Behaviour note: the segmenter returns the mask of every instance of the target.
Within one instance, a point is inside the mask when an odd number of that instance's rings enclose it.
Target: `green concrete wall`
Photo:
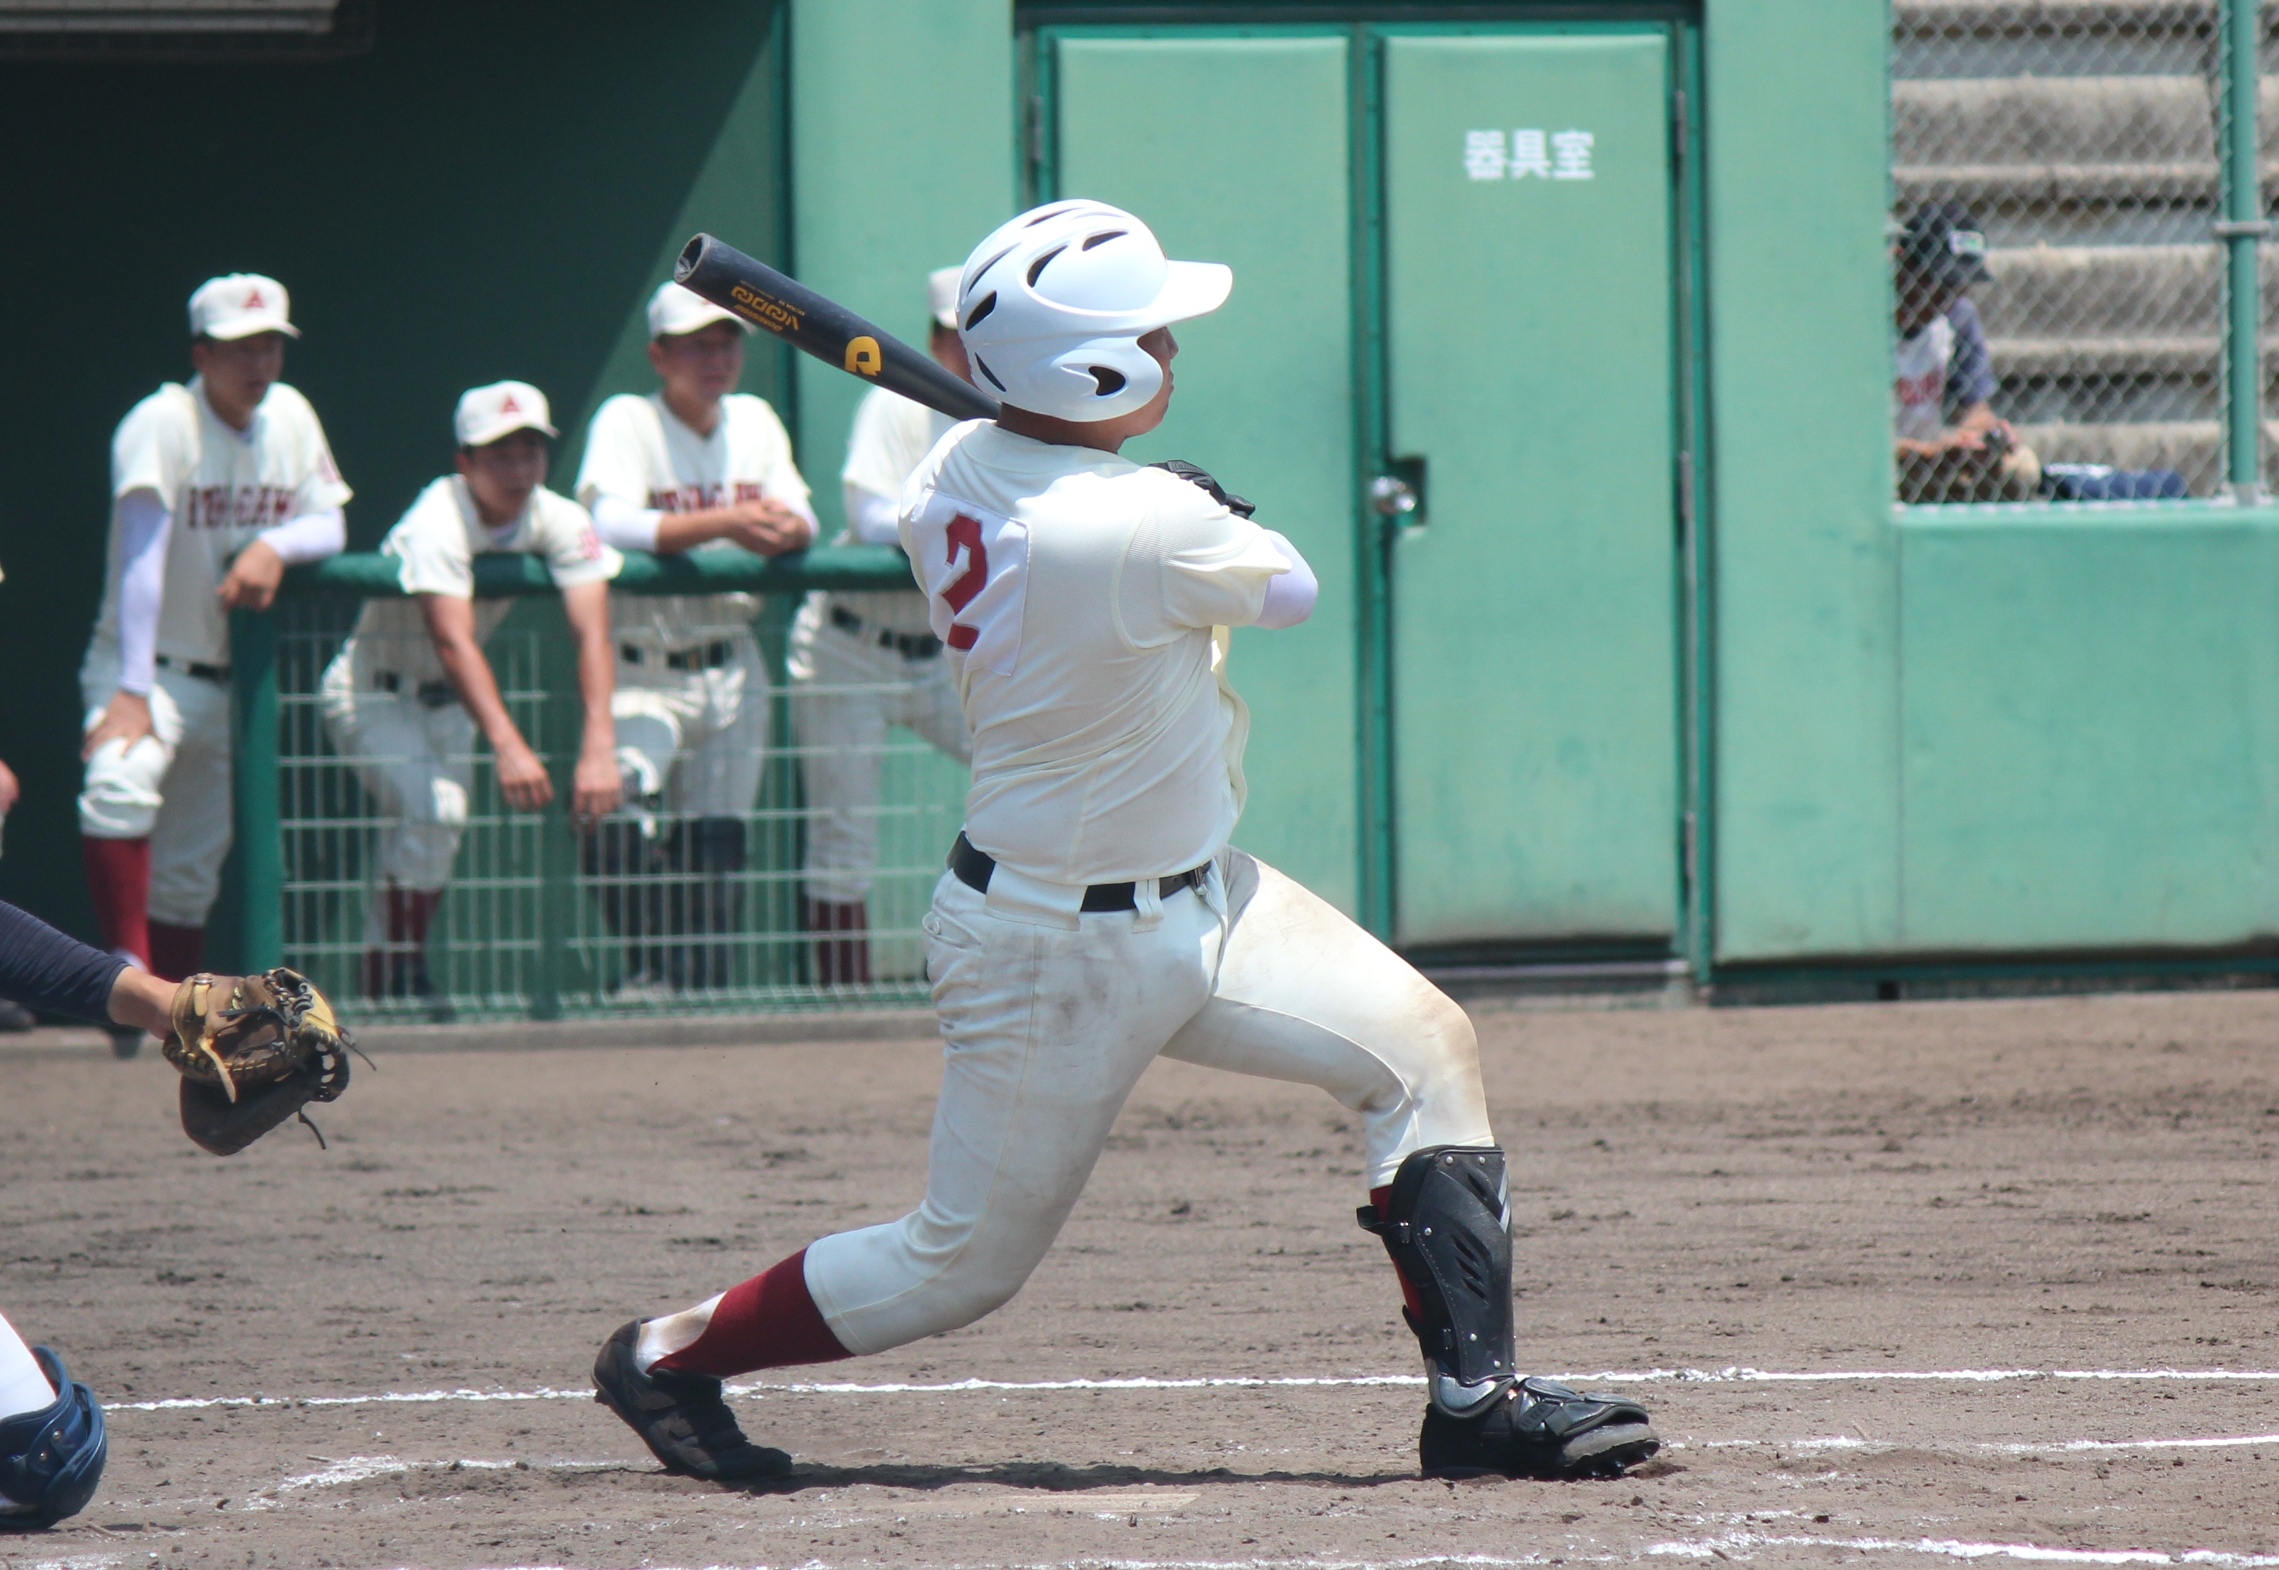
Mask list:
[[[100,593],[110,432],[129,406],[163,380],[188,375],[184,303],[197,282],[221,270],[265,270],[286,282],[306,338],[288,354],[287,378],[312,396],[357,496],[349,508],[352,544],[374,544],[424,482],[449,464],[451,402],[467,385],[514,375],[541,385],[572,432],[624,353],[626,327],[692,222],[712,223],[762,254],[782,243],[776,6],[754,0],[684,0],[670,7],[629,7],[600,0],[387,0],[372,53],[334,63],[204,64],[11,63],[0,67],[0,145],[10,149],[8,243],[0,249],[0,286],[12,301],[6,418],[0,421],[0,566],[0,752],[22,776],[27,799],[7,823],[0,892],[91,936],[75,834],[79,701],[74,676]],[[779,394],[780,361],[760,354],[746,385]]]
[[[921,348],[927,334],[925,276],[938,267],[961,264],[979,240],[1016,210],[1014,35],[1010,0],[791,0],[792,264],[798,278]],[[836,476],[862,385],[833,367],[799,357],[796,438],[828,536],[844,522]]]
[[[1718,959],[1873,953],[1898,943],[1898,765],[1896,561],[1889,498],[1890,314],[1883,234],[1886,194],[1886,9],[1880,0],[1708,0],[1704,27],[1715,635],[1712,854],[1715,948]]]

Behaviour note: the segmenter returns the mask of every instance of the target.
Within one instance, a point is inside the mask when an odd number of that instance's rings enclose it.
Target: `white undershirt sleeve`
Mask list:
[[[155,677],[155,641],[162,606],[165,569],[172,522],[171,512],[154,489],[137,488],[120,499],[121,575],[118,596],[118,629],[121,665],[118,686],[120,690],[147,697]]]
[[[617,495],[602,492],[594,495],[591,510],[596,530],[604,543],[620,550],[631,549],[653,552],[657,549],[661,511],[639,507]]]
[[[345,517],[342,509],[336,507],[303,514],[262,532],[258,538],[271,545],[287,566],[323,560],[342,551],[346,543]]]
[[[882,496],[858,484],[846,483],[843,487],[845,510],[852,536],[859,543],[871,545],[899,545],[899,499]]]
[[[1288,572],[1274,576],[1268,583],[1262,610],[1254,625],[1266,629],[1288,628],[1304,622],[1313,611],[1318,597],[1318,581],[1310,567],[1292,544],[1277,531],[1266,530],[1267,539],[1291,566]]]

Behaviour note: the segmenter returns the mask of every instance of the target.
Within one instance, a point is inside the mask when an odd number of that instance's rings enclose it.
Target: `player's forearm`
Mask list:
[[[147,697],[155,680],[155,639],[162,609],[165,565],[171,534],[172,514],[154,490],[134,490],[120,501],[121,546],[120,577],[117,602],[120,661],[119,690]]]
[[[100,1022],[112,1018],[111,997],[126,961],[83,944],[15,906],[0,901],[0,994],[31,1009]],[[134,1019],[121,1019],[125,1023],[141,1023]]]
[[[584,712],[583,751],[614,754],[615,746],[612,710],[616,661],[612,638],[606,583],[576,586],[564,592],[564,611],[576,640],[578,681]]]
[[[479,646],[470,638],[436,638],[435,652],[462,704],[496,753],[525,744],[507,709],[494,673]]]
[[[258,537],[272,547],[287,566],[320,561],[342,552],[346,543],[345,517],[342,509],[332,508],[300,515],[261,533]]]
[[[590,508],[596,532],[605,543],[616,549],[656,552],[663,548],[660,544],[661,523],[668,516],[657,509],[643,507],[621,496],[600,492],[594,495]]]

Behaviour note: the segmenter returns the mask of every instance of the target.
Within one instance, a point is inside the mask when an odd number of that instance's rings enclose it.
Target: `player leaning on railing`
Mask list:
[[[734,593],[619,598],[613,610],[618,757],[625,776],[626,810],[585,840],[584,863],[611,928],[628,942],[620,999],[723,986],[731,981],[728,937],[741,928],[746,819],[756,800],[766,761],[770,682],[750,624],[760,605],[755,595]],[[806,548],[815,534],[808,493],[780,419],[763,399],[738,392],[748,329],[727,312],[670,281],[648,303],[649,358],[662,386],[646,397],[622,393],[603,402],[592,421],[575,490],[608,544],[667,555],[748,551],[767,558]]]
[[[234,273],[202,284],[188,303],[194,376],[187,386],[170,382],[135,406],[117,428],[112,449],[112,501],[103,603],[79,676],[85,707],[84,784],[78,806],[89,885],[105,943],[113,952],[170,980],[189,975],[202,963],[205,926],[232,836],[229,611],[268,607],[287,566],[336,554],[346,541],[342,507],[349,498],[315,413],[303,395],[281,381],[286,338],[296,336],[284,287],[266,276]],[[112,1036],[121,1056],[133,1055],[140,1035],[122,1026]]]
[[[575,638],[584,722],[574,775],[573,818],[587,830],[620,805],[621,793],[611,709],[614,681],[607,586],[622,559],[599,539],[583,507],[545,487],[553,428],[545,395],[525,382],[506,381],[468,390],[453,413],[457,472],[430,482],[382,542],[381,553],[396,558],[405,599],[371,599],[320,683],[320,702],[333,743],[389,818],[380,849],[381,886],[367,905],[364,987],[369,996],[419,998],[441,1009],[425,965],[425,946],[467,821],[476,729],[490,744],[500,793],[511,809],[536,812],[553,798],[547,768],[515,724],[482,646],[510,609],[509,601],[474,599],[473,561],[479,554],[521,551],[544,559]]]
[[[729,1374],[881,1351],[973,1322],[1017,1293],[1069,1214],[1135,1081],[1158,1055],[1322,1087],[1364,1120],[1369,1195],[1361,1217],[1391,1252],[1430,1377],[1420,1456],[1429,1475],[1565,1476],[1621,1471],[1658,1448],[1641,1406],[1517,1374],[1504,1151],[1492,1144],[1473,1033],[1464,1013],[1405,962],[1324,901],[1229,843],[1242,806],[1247,712],[1227,681],[1228,627],[1288,628],[1311,614],[1315,579],[1297,550],[1195,470],[1187,478],[1118,457],[1121,444],[1160,425],[1172,395],[1173,324],[1217,309],[1233,284],[1225,266],[1168,262],[1144,223],[1104,204],[1069,200],[1024,215],[986,239],[962,271],[958,324],[976,376],[1005,401],[999,421],[963,424],[930,453],[905,490],[899,532],[946,645],[975,743],[966,821],[926,919],[928,972],[947,1052],[924,1201],[901,1220],[823,1238],[756,1277],[683,1311],[622,1326],[595,1364],[598,1393],[669,1468],[708,1478],[764,1476],[790,1467],[788,1455],[749,1443],[721,1399]]]

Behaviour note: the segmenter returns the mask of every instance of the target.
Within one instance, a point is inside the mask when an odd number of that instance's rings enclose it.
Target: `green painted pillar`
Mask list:
[[[285,876],[283,846],[275,613],[238,611],[231,616],[231,657],[233,748],[233,820],[239,876],[239,951],[235,963],[247,971],[277,966],[284,961],[283,905]]]
[[[2263,215],[2258,162],[2258,57],[2261,0],[2223,0],[2223,148],[2224,217],[2214,228],[2228,249],[2227,416],[2230,485],[2234,498],[2244,504],[2261,500],[2261,412],[2262,376],[2259,246],[2271,227]]]

